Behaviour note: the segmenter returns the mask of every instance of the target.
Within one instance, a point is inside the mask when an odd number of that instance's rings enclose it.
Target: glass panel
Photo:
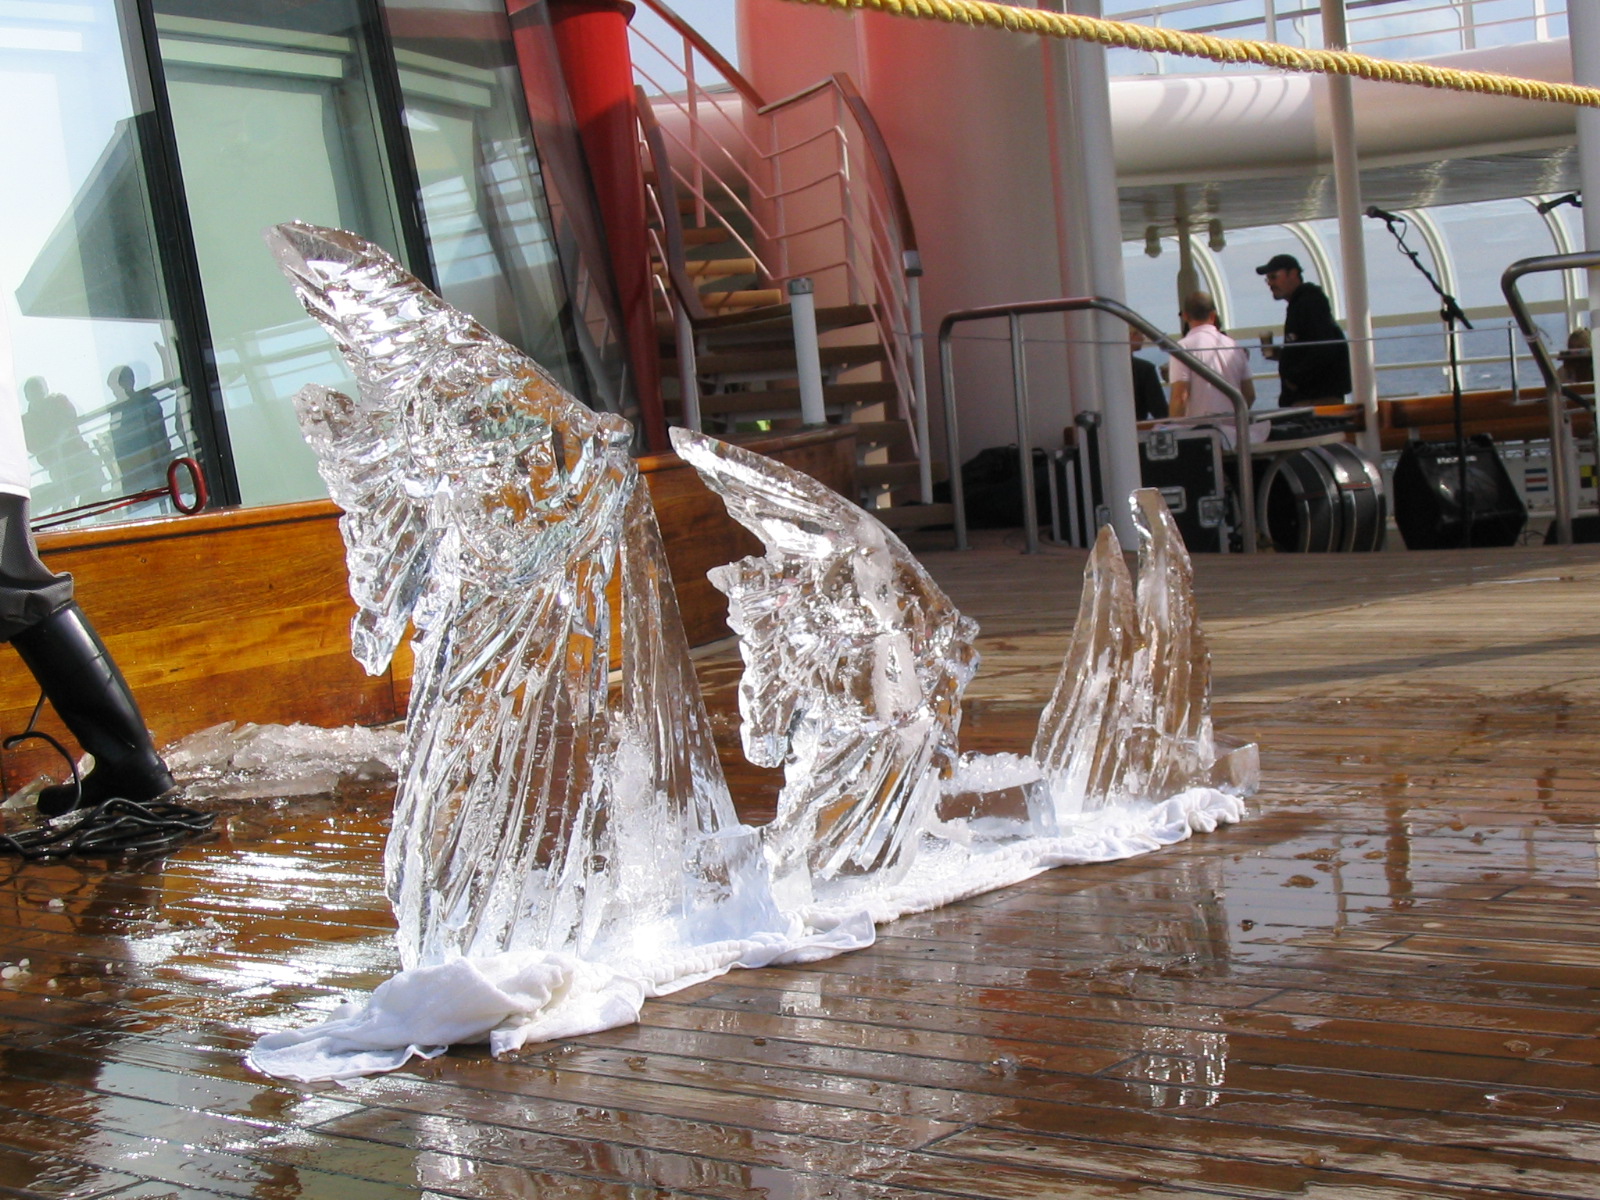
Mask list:
[[[165,484],[165,465],[173,456],[197,453],[188,388],[180,377],[164,280],[153,231],[142,136],[149,114],[136,114],[114,2],[81,0],[72,4],[7,4],[0,9],[0,161],[13,164],[12,185],[0,191],[0,357],[21,398],[37,515]],[[115,520],[171,510],[158,499],[115,512]]]
[[[424,7],[394,1],[385,4],[405,107],[405,124],[418,177],[424,219],[438,288],[444,298],[532,356],[578,397],[590,400],[588,380],[573,321],[513,46],[510,25],[502,0],[435,0]]]
[[[1431,211],[1443,234],[1447,250],[1456,265],[1460,293],[1457,298],[1464,308],[1492,308],[1504,312],[1506,307],[1499,280],[1504,269],[1521,258],[1554,254],[1557,246],[1548,227],[1529,202],[1518,199],[1442,207]],[[1525,277],[1520,292],[1527,301],[1560,300],[1562,295],[1560,277],[1552,272]]]
[[[1213,253],[1225,279],[1227,296],[1218,298],[1224,321],[1235,337],[1256,337],[1264,330],[1281,331],[1285,307],[1283,303],[1274,300],[1263,278],[1256,273],[1256,268],[1280,253],[1293,255],[1302,265],[1307,279],[1317,282],[1315,266],[1299,238],[1280,225],[1227,231],[1225,248]]]
[[[156,23],[211,336],[244,504],[260,504],[304,499],[326,494],[293,414],[291,397],[305,382],[316,382],[347,391],[355,386],[331,342],[301,310],[261,241],[262,229],[293,218],[349,229],[404,257],[363,45],[363,33],[354,0],[298,4],[251,0],[222,7],[201,0],[156,0]]]
[[[1179,334],[1177,286],[1178,256],[1177,239],[1169,237],[1160,240],[1161,254],[1154,258],[1147,256],[1144,242],[1124,242],[1124,283],[1128,306],[1162,330],[1174,336]]]

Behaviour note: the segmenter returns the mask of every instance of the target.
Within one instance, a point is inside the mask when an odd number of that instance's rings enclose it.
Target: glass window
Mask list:
[[[1217,297],[1226,326],[1236,337],[1257,336],[1264,330],[1281,330],[1285,306],[1272,298],[1269,288],[1255,269],[1277,254],[1290,254],[1300,262],[1308,279],[1318,283],[1316,268],[1300,239],[1282,226],[1260,227],[1227,231],[1225,248],[1213,253],[1226,283],[1226,297]]]
[[[1124,243],[1124,282],[1128,306],[1162,330],[1176,336],[1179,330],[1177,286],[1178,256],[1177,239],[1168,237],[1161,240],[1161,254],[1154,258],[1148,257],[1143,242]]]
[[[1491,308],[1503,311],[1506,303],[1499,282],[1504,269],[1519,259],[1556,253],[1556,245],[1548,227],[1529,202],[1519,199],[1440,207],[1430,211],[1442,231],[1447,249],[1457,266],[1459,301],[1464,308]],[[1520,293],[1529,301],[1561,300],[1562,286],[1558,273],[1544,273],[1523,278]]]
[[[302,384],[315,381],[348,392],[354,385],[332,343],[301,309],[261,241],[263,228],[292,218],[352,230],[405,258],[365,48],[365,35],[354,0],[298,4],[251,0],[222,7],[202,0],[157,0],[155,20],[209,329],[244,504],[305,500],[325,493],[290,402]]]
[[[135,112],[116,5],[110,0],[81,0],[72,4],[11,4],[0,6],[0,134],[0,159],[13,165],[11,183],[0,195],[0,353],[22,404],[36,515],[162,485],[170,458],[198,452],[187,387],[178,370],[175,333],[153,228],[145,166],[149,115]],[[165,508],[159,500],[135,507],[130,515],[150,515]]]
[[[576,395],[592,402],[567,293],[503,0],[431,0],[425,9],[391,0],[385,5],[405,107],[404,122],[417,174],[423,218],[438,291],[448,301],[529,354]]]

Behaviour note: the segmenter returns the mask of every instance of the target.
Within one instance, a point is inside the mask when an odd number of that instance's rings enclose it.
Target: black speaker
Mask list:
[[[1408,549],[1508,546],[1516,544],[1526,523],[1527,511],[1488,434],[1476,434],[1466,440],[1467,493],[1470,503],[1470,535],[1464,544],[1462,536],[1463,515],[1460,493],[1459,459],[1455,442],[1428,443],[1412,442],[1404,450],[1395,469],[1393,481],[1395,519]]]

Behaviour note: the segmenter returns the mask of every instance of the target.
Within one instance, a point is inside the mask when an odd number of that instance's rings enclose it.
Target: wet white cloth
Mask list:
[[[1197,324],[1177,343],[1230,383],[1242,390],[1250,375],[1247,352],[1213,324]],[[1169,379],[1172,384],[1187,382],[1189,390],[1184,417],[1215,415],[1226,419],[1218,422],[1226,448],[1234,448],[1236,426],[1232,400],[1208,381],[1197,375],[1180,359],[1173,357],[1169,365]],[[1255,422],[1250,427],[1251,443],[1266,441],[1270,430],[1270,422]]]
[[[20,407],[15,386],[8,380],[0,379],[0,492],[30,498],[31,473],[24,437]]]
[[[1103,810],[1057,836],[1014,839],[997,830],[946,826],[928,838],[906,878],[891,884],[875,883],[838,904],[813,906],[792,915],[790,932],[707,944],[671,956],[589,961],[567,954],[536,951],[454,961],[400,972],[361,1001],[343,1005],[320,1025],[263,1036],[247,1055],[248,1065],[262,1073],[309,1082],[346,1078],[395,1069],[414,1056],[434,1057],[453,1044],[487,1042],[495,1054],[530,1043],[574,1037],[634,1022],[648,997],[668,994],[734,969],[815,961],[872,944],[876,925],[1019,882],[1057,866],[1109,861],[1146,853],[1245,817],[1243,799],[1213,788],[1193,788],[1156,805],[1125,805]]]

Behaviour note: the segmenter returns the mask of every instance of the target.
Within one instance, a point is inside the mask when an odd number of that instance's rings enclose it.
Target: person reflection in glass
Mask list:
[[[101,460],[81,434],[79,414],[69,398],[58,392],[51,392],[44,377],[34,375],[25,381],[22,388],[26,406],[22,418],[26,447],[48,478],[35,489],[40,509],[47,514],[102,498],[108,479]]]
[[[113,368],[106,381],[115,399],[108,408],[110,433],[122,491],[129,492],[162,485],[171,453],[171,444],[160,399],[152,388],[136,388],[132,366],[123,365]]]

